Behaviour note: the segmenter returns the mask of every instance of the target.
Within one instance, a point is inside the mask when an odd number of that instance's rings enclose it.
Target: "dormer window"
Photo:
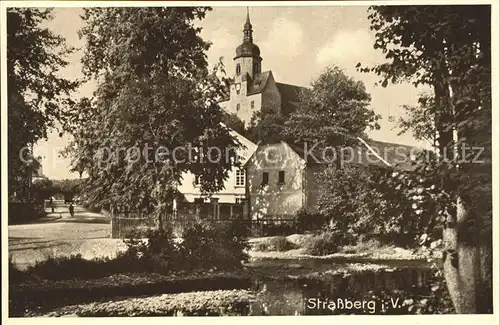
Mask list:
[[[236,66],[236,75],[240,75],[241,71],[241,65],[238,63]]]

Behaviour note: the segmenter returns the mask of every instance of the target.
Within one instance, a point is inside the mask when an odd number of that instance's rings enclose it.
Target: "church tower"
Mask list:
[[[236,67],[235,76],[235,83],[241,83],[242,81],[246,81],[247,75],[252,79],[257,75],[261,73],[261,63],[262,59],[260,56],[260,50],[258,46],[253,43],[253,35],[252,25],[250,22],[249,12],[247,6],[247,12],[246,21],[244,25],[243,36],[243,43],[236,48],[236,55],[234,59]]]

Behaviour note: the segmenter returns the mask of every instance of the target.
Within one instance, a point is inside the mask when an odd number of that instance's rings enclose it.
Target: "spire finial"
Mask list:
[[[249,12],[249,7],[247,7],[247,10],[246,21],[244,25],[244,41],[249,42],[253,42],[252,31],[252,25],[250,21]]]

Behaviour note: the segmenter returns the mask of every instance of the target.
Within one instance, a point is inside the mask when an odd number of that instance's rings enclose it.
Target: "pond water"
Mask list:
[[[249,315],[316,315],[339,314],[405,314],[407,309],[403,303],[405,297],[429,293],[428,283],[433,271],[426,261],[386,261],[375,264],[335,262],[318,259],[291,260],[257,260],[250,263],[256,275],[252,288],[257,294],[255,300],[251,302]]]

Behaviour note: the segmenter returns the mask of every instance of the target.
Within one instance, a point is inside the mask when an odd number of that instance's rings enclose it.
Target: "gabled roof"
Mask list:
[[[393,168],[407,171],[414,170],[417,166],[414,161],[417,154],[423,151],[423,149],[405,145],[371,140],[364,140],[358,137],[353,145],[342,148],[341,161],[342,165],[351,164],[367,166],[376,166],[386,168]],[[324,147],[318,145],[303,143],[288,144],[302,159],[306,160],[306,163],[311,165],[318,164],[331,164],[336,163],[335,157],[335,153],[333,149],[324,150]]]
[[[300,94],[303,91],[308,89],[308,88],[282,83],[276,82],[276,85],[281,95],[282,109],[282,115],[287,116],[292,112],[296,110],[299,104]]]
[[[365,160],[368,160],[367,156],[371,160],[376,160],[372,158],[377,157],[379,162],[377,164],[398,169],[407,171],[414,170],[417,166],[415,159],[418,154],[424,152],[424,149],[412,146],[394,143],[371,140],[366,140],[359,139],[366,149],[364,152]]]
[[[248,80],[251,80],[251,82],[248,86],[248,90],[247,95],[251,95],[259,93],[261,93],[264,89],[272,73],[271,71],[266,71],[256,75],[252,81],[248,76]]]
[[[241,145],[238,149],[237,151],[240,161],[240,162],[243,166],[251,157],[257,149],[257,145],[239,133],[232,129],[228,127],[223,123],[221,123],[223,126],[227,128],[231,136],[232,136],[238,140]]]

